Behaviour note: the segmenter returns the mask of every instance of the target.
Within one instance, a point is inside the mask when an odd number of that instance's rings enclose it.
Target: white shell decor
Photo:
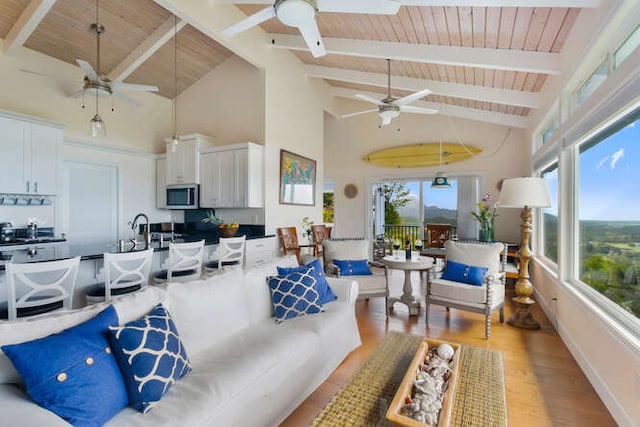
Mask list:
[[[439,414],[442,407],[443,396],[448,386],[448,381],[451,376],[454,350],[449,344],[442,344],[437,348],[430,349],[421,368],[416,373],[416,377],[413,388],[413,393],[407,398],[407,402],[402,408],[401,413],[414,419],[419,422],[437,426]]]
[[[452,346],[446,343],[442,343],[437,349],[437,352],[438,356],[439,356],[446,361],[450,361],[453,358],[454,354],[454,350]]]

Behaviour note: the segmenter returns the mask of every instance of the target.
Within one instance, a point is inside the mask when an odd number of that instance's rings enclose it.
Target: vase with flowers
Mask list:
[[[472,211],[471,214],[480,224],[479,237],[479,241],[493,241],[495,237],[494,230],[494,221],[497,214],[497,203],[491,203],[492,199],[491,194],[487,193],[477,204],[477,211]]]

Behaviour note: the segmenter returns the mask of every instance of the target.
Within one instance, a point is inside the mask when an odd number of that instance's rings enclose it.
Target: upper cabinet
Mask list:
[[[204,150],[201,155],[200,207],[208,208],[258,208],[263,207],[263,155],[264,147],[253,143],[245,143],[226,146],[221,146]]]
[[[198,184],[200,179],[200,151],[208,146],[212,145],[212,139],[206,136],[198,134],[180,136],[180,142],[175,146],[166,138],[166,185],[189,183],[187,184]]]
[[[161,157],[156,160],[156,207],[162,209],[166,209],[166,157]]]
[[[60,159],[60,148],[63,138],[63,132],[62,127],[44,122],[31,121],[27,117],[17,116],[0,116],[0,168],[2,172],[0,176],[0,192],[24,194],[49,194],[53,195],[58,193],[58,175]]]

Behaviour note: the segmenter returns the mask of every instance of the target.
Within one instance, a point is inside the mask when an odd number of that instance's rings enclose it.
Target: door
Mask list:
[[[81,243],[116,244],[119,233],[118,226],[119,198],[119,171],[117,166],[73,161],[65,161],[64,166],[64,177],[66,190],[64,194],[68,195],[66,207],[68,222],[66,227],[68,240],[73,243]]]
[[[373,223],[374,227],[374,236],[384,235],[385,215],[385,206],[384,189],[383,184],[374,184],[373,189],[374,204],[373,208],[374,214],[374,218]]]

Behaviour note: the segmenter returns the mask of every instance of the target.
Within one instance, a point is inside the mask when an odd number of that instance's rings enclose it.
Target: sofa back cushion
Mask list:
[[[81,323],[95,316],[112,302],[117,313],[120,324],[136,319],[152,309],[157,303],[166,301],[167,294],[164,290],[154,287],[147,287],[140,291],[114,298],[110,303],[101,303],[70,311],[58,311],[37,316],[24,318],[13,321],[0,321],[0,345],[15,344],[33,340],[57,333]],[[0,383],[22,383],[22,379],[6,355],[0,352]]]
[[[328,239],[323,241],[323,249],[325,266],[333,262],[334,259],[345,260],[366,260],[370,259],[370,244],[369,240],[359,239],[348,239],[342,240]]]
[[[273,260],[263,264],[245,269],[243,280],[243,286],[246,296],[245,304],[247,304],[252,325],[273,317],[273,309],[270,290],[267,281],[267,276],[276,276],[278,273],[277,267],[284,267],[286,268],[299,266],[295,255],[287,255],[289,256],[278,257]]]
[[[170,284],[167,289],[169,294],[169,309],[181,338],[189,355],[194,355],[216,342],[244,328],[250,324],[250,320],[245,293],[242,284],[242,269],[232,269],[220,275],[215,275],[205,279],[182,283],[175,282]]]
[[[500,262],[501,260],[500,255],[504,248],[504,244],[499,242],[487,244],[460,242],[448,240],[445,244],[446,257],[447,261],[452,261],[470,266],[483,267],[488,268],[487,274],[493,275],[499,273],[501,269]]]

